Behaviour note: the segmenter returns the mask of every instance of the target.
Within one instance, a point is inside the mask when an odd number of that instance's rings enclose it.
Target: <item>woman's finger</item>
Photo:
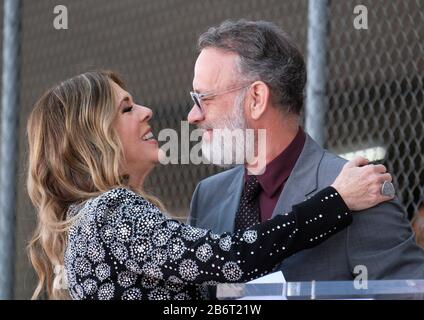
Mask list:
[[[345,166],[347,168],[358,167],[366,165],[369,163],[368,159],[364,158],[365,157],[358,156],[346,163]]]
[[[392,178],[391,174],[387,173],[383,173],[385,174],[378,174],[377,178],[380,183],[384,183],[386,181],[392,182]]]
[[[382,164],[378,164],[374,166],[375,173],[376,172],[381,173],[385,173],[387,172],[387,168],[383,165]]]

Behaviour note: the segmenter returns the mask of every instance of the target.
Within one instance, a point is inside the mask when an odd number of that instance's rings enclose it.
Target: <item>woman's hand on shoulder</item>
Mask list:
[[[382,195],[382,186],[385,181],[392,182],[392,176],[387,171],[386,167],[380,164],[378,165],[369,164],[368,160],[362,157],[357,157],[345,164],[342,170],[331,186],[335,188],[343,199],[347,206],[353,211],[358,211],[370,208],[382,202],[392,200],[394,197]]]

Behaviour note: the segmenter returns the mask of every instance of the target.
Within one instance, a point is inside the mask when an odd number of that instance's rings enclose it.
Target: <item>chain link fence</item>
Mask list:
[[[375,0],[365,1],[332,1],[330,8],[330,30],[329,71],[328,95],[330,100],[329,106],[327,132],[327,147],[337,153],[342,153],[367,149],[371,151],[370,156],[381,160],[393,174],[398,197],[407,208],[410,218],[424,202],[424,106],[423,102],[424,88],[424,1],[418,0],[393,1]],[[368,30],[354,30],[352,23],[352,8],[359,3],[368,7]]]
[[[45,88],[64,78],[88,69],[105,68],[116,70],[122,74],[127,81],[129,89],[140,103],[149,106],[154,109],[153,131],[157,133],[164,128],[171,128],[180,131],[181,120],[185,120],[192,105],[189,93],[191,88],[198,36],[209,27],[229,18],[265,19],[273,21],[289,32],[302,49],[305,48],[307,1],[251,0],[216,0],[212,1],[180,0],[109,1],[97,0],[84,1],[80,0],[61,1],[68,8],[69,22],[69,30],[54,30],[52,23],[54,17],[53,10],[57,1],[26,1],[24,6],[23,29],[24,35],[23,100],[28,111],[32,104]],[[157,168],[150,177],[147,188],[154,194],[159,196],[173,215],[186,215],[191,195],[198,181],[219,171],[219,168],[205,165],[168,165]]]
[[[153,130],[156,135],[162,128],[173,128],[179,131],[181,120],[185,120],[192,104],[188,93],[191,87],[198,34],[228,18],[262,19],[272,21],[287,31],[306,55],[308,0],[287,1],[279,0],[125,0],[115,1],[93,0],[45,0],[41,1],[23,0],[21,94],[19,183],[17,229],[16,298],[28,298],[34,287],[34,276],[29,266],[24,248],[34,227],[34,213],[25,190],[25,174],[27,158],[25,131],[26,120],[35,100],[50,86],[65,78],[91,69],[104,68],[119,71],[127,81],[129,90],[138,102],[152,108],[154,112]],[[424,92],[423,79],[424,0],[385,0],[337,1],[330,1],[330,25],[328,61],[329,81],[327,87],[329,102],[326,127],[326,147],[337,154],[367,149],[384,151],[381,156],[394,176],[398,194],[412,216],[424,199],[424,161],[422,150],[424,145],[423,96]],[[211,165],[169,165],[156,168],[148,182],[148,189],[161,198],[172,214],[182,216],[187,213],[192,193],[196,185],[202,179],[221,170]],[[356,30],[353,25],[354,7],[360,3],[368,8],[368,30]],[[68,30],[55,30],[53,9],[58,3],[68,8]]]

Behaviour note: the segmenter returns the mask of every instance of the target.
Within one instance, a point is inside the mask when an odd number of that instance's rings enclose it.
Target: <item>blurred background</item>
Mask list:
[[[327,1],[328,22],[324,20],[327,45],[324,52],[308,52],[308,0],[60,0],[21,0],[20,35],[21,54],[18,61],[20,72],[18,89],[20,106],[8,105],[19,112],[19,149],[16,192],[14,275],[14,299],[29,299],[35,287],[35,275],[29,264],[25,248],[34,228],[35,214],[28,197],[25,186],[27,159],[26,121],[36,99],[49,87],[66,78],[85,71],[100,68],[114,70],[121,74],[127,82],[129,90],[138,102],[152,108],[154,112],[153,128],[155,133],[164,128],[173,128],[180,132],[180,121],[185,119],[192,105],[189,94],[191,88],[198,36],[210,26],[218,24],[228,18],[243,18],[255,20],[269,20],[280,26],[293,38],[308,59],[317,53],[325,57],[325,72],[322,76],[326,105],[320,112],[324,120],[321,126],[324,146],[335,153],[350,157],[354,151],[384,163],[393,174],[398,196],[406,208],[410,219],[424,204],[424,104],[424,0],[359,0]],[[202,179],[221,170],[215,166],[169,165],[157,167],[148,183],[150,191],[164,200],[169,211],[174,215],[185,216],[196,184]],[[68,30],[56,30],[52,24],[56,16],[53,11],[58,4],[66,6],[68,13]],[[357,30],[354,26],[354,7],[363,4],[368,10],[368,30]],[[1,0],[0,17],[2,27],[4,7]],[[4,252],[0,252],[0,259],[8,259]]]

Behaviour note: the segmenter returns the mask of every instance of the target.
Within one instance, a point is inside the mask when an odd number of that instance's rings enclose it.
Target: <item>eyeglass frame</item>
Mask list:
[[[213,92],[207,93],[200,93],[192,91],[190,91],[190,95],[193,101],[203,114],[204,114],[205,111],[202,105],[202,98],[203,100],[206,96],[207,99],[213,98],[217,96],[232,92],[239,90],[244,89],[250,86],[253,83],[250,83],[250,84],[225,90],[220,92],[214,93]]]

